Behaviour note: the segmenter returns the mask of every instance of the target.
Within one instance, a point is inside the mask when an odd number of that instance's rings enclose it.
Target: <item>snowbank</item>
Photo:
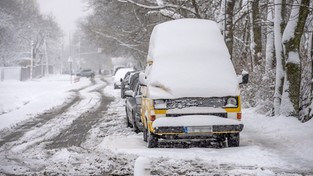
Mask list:
[[[149,176],[151,173],[150,174],[151,168],[150,160],[148,158],[144,157],[138,157],[135,162],[134,175],[135,176]]]

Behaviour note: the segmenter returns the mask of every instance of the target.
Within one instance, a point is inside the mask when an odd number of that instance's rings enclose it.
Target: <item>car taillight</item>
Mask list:
[[[153,122],[156,118],[156,116],[154,115],[150,115],[151,122],[152,120]]]
[[[241,120],[242,116],[242,114],[241,113],[237,113],[237,119],[240,120]]]

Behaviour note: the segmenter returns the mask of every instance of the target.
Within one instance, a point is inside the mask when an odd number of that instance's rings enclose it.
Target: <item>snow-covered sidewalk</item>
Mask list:
[[[61,105],[70,99],[74,96],[74,92],[70,92],[70,90],[79,89],[84,87],[90,84],[90,80],[86,78],[81,78],[79,82],[75,83],[70,83],[70,75],[51,75],[47,78],[35,79],[31,81],[22,82],[18,81],[6,81],[0,82],[0,130],[11,126],[21,121],[31,118],[52,108]]]
[[[267,117],[257,113],[252,109],[243,109],[243,117],[244,129],[241,133],[241,140],[240,147],[234,148],[224,148],[220,149],[210,148],[189,148],[185,149],[165,148],[148,149],[142,139],[142,134],[136,134],[122,135],[116,134],[108,136],[99,144],[98,150],[110,150],[117,154],[131,154],[149,158],[152,162],[152,171],[165,174],[175,173],[179,173],[178,169],[186,170],[182,173],[195,174],[204,174],[209,173],[209,169],[216,168],[216,173],[225,173],[232,175],[275,175],[276,173],[288,175],[299,175],[303,174],[308,175],[313,174],[313,120],[306,123],[299,122],[296,118],[280,116],[278,117]],[[117,112],[119,116],[123,119],[125,115],[123,108],[123,100],[119,99],[119,91],[114,90],[110,93],[116,97],[116,102],[111,104],[109,111]],[[192,163],[199,165],[204,165],[201,172],[195,172],[196,168]],[[105,89],[109,92],[109,86]],[[219,171],[224,169],[224,172]],[[163,170],[161,173],[159,169]]]

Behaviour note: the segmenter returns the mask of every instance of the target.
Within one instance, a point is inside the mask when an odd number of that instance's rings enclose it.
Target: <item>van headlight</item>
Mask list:
[[[157,109],[167,109],[167,105],[165,101],[165,100],[160,99],[158,100],[154,100],[154,108]]]
[[[236,98],[232,97],[231,97],[227,99],[227,105],[226,103],[225,107],[237,107],[238,106],[238,102]]]

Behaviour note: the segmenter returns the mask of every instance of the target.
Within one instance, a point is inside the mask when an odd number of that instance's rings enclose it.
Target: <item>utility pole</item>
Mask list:
[[[81,61],[81,53],[80,55],[81,51],[81,39],[79,35],[79,47],[78,56],[79,70],[81,67],[80,63]]]
[[[61,51],[60,64],[60,74],[63,74],[63,62],[64,48],[64,42],[62,42],[61,47]]]
[[[31,53],[30,51],[31,55],[30,59],[31,57],[31,61],[30,65],[31,63],[30,68],[30,80],[34,79],[33,78],[33,40],[30,41],[31,47]]]
[[[72,83],[72,65],[73,61],[71,57],[68,58],[68,62],[70,65],[70,83]]]
[[[46,76],[50,77],[49,76],[49,66],[47,52],[47,44],[45,39],[44,38],[45,52],[46,65],[46,69],[45,73],[46,71]]]
[[[70,81],[72,85],[72,70],[73,64],[72,66],[73,62],[73,61],[71,57],[71,51],[72,53],[71,49],[72,51],[71,46],[71,34],[69,31],[69,55],[68,62],[70,65]]]

